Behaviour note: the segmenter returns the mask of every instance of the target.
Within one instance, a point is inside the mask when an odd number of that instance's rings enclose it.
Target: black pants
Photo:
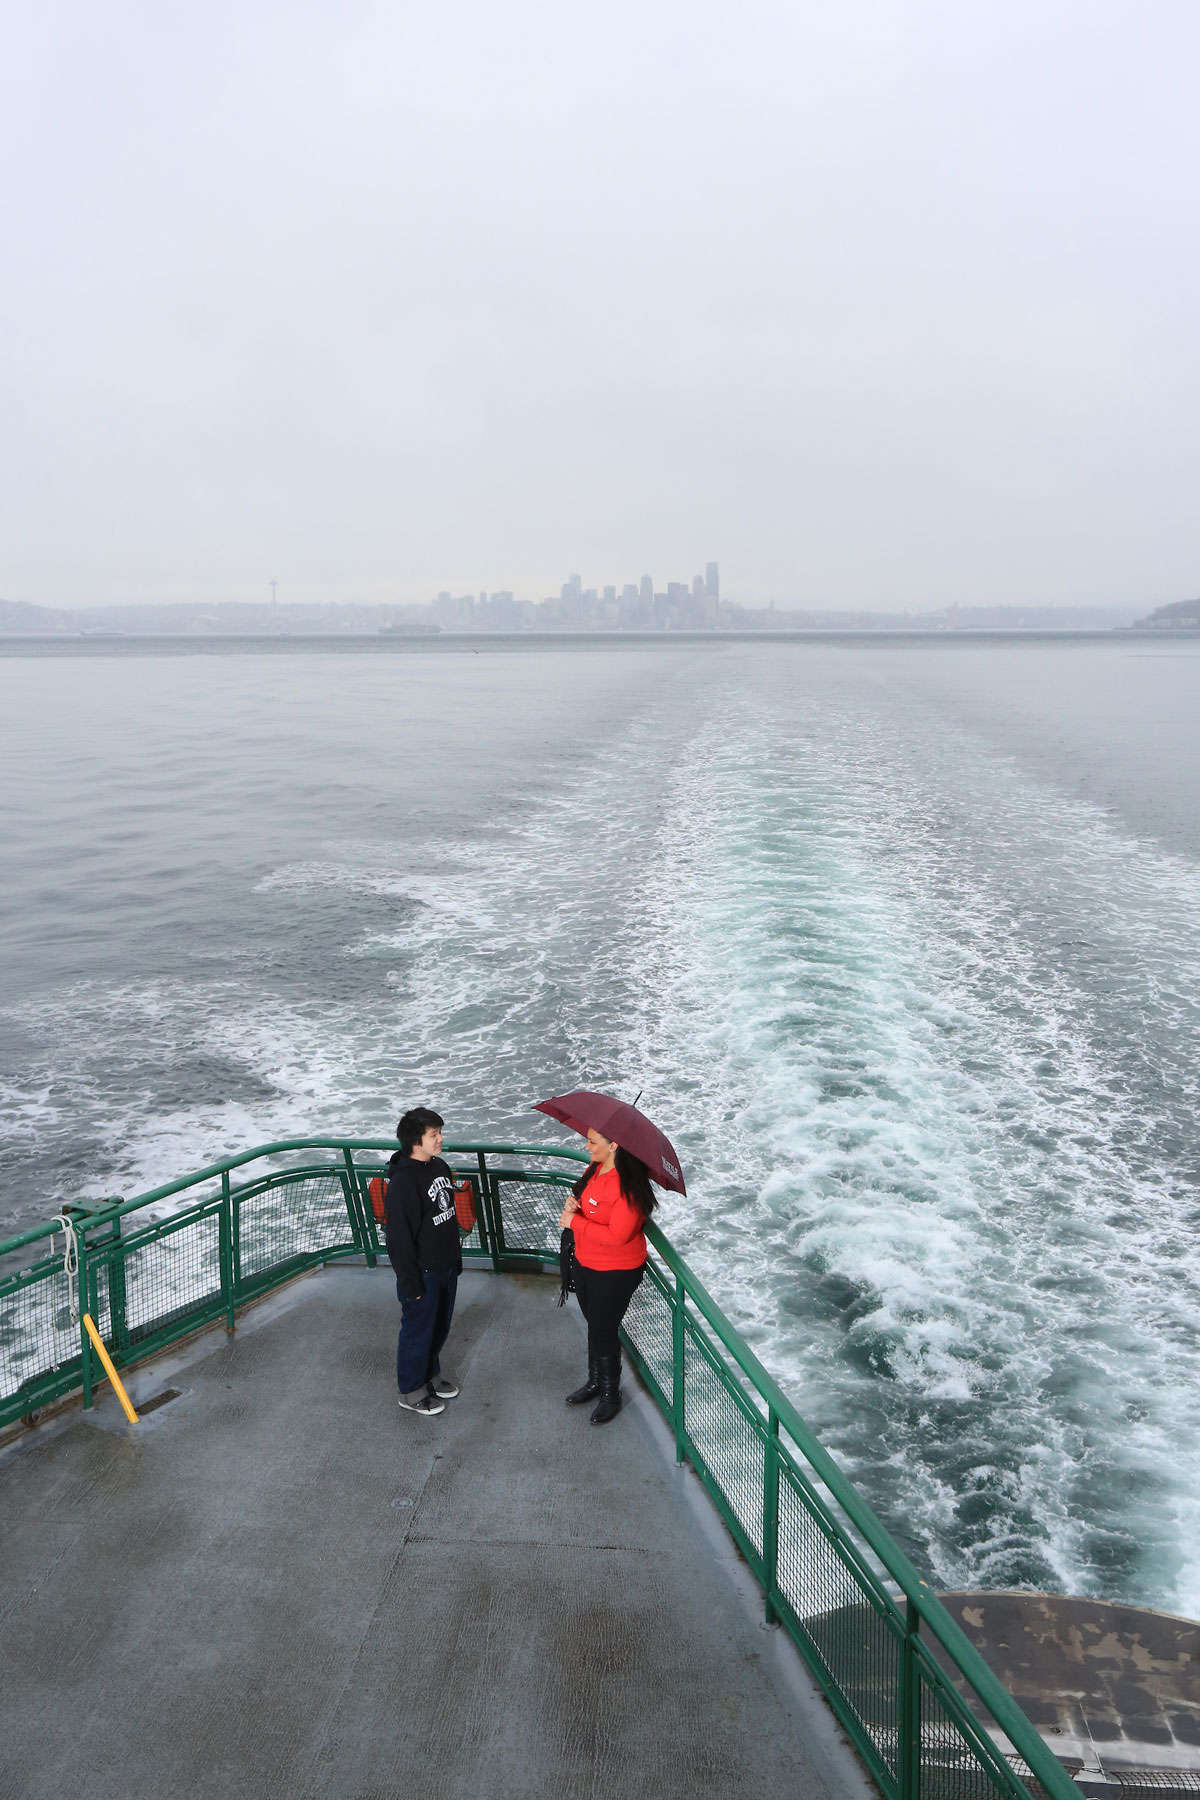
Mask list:
[[[644,1266],[627,1270],[598,1271],[587,1269],[577,1262],[575,1266],[575,1289],[581,1310],[587,1322],[589,1366],[599,1358],[615,1356],[619,1351],[618,1329],[644,1273]]]
[[[397,1382],[401,1395],[414,1395],[440,1372],[439,1353],[447,1338],[453,1315],[457,1283],[457,1271],[451,1269],[422,1272],[423,1296],[418,1300],[404,1300],[398,1278],[397,1293],[402,1305],[402,1317],[397,1346]]]

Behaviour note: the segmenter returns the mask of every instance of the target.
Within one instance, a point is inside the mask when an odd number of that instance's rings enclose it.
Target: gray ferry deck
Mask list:
[[[527,1796],[789,1796],[799,1800],[862,1800],[874,1792],[783,1634],[762,1625],[761,1597],[692,1474],[675,1466],[670,1438],[628,1371],[624,1412],[602,1430],[561,1398],[581,1377],[583,1338],[576,1310],[558,1311],[549,1277],[467,1273],[445,1362],[463,1389],[436,1420],[401,1414],[395,1403],[394,1347],[398,1313],[390,1271],[341,1263],[300,1280],[242,1315],[235,1338],[217,1329],[132,1372],[127,1383],[137,1405],[172,1387],[181,1392],[131,1428],[106,1387],[91,1415],[74,1405],[0,1450],[0,1599],[6,1655],[0,1793],[36,1800],[79,1792],[94,1800],[291,1796],[376,1800]]]

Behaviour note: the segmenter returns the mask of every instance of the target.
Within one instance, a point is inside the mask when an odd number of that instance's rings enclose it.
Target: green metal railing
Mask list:
[[[623,1334],[630,1356],[674,1435],[677,1459],[694,1467],[763,1591],[767,1619],[789,1633],[887,1800],[1079,1800],[1075,1783],[661,1231],[650,1222],[648,1272],[626,1316]],[[384,1251],[368,1195],[369,1178],[383,1171],[395,1140],[301,1139],[271,1144],[222,1161],[137,1197],[67,1210],[71,1231],[50,1223],[0,1245],[0,1428],[79,1391],[89,1407],[99,1370],[79,1317],[90,1312],[118,1370],[215,1321],[234,1329],[238,1308],[312,1267],[343,1256],[377,1262]],[[445,1154],[475,1188],[477,1224],[463,1242],[465,1260],[500,1270],[556,1265],[562,1192],[586,1159],[581,1152],[540,1147],[456,1144]],[[64,1263],[71,1236],[78,1251],[77,1293]]]

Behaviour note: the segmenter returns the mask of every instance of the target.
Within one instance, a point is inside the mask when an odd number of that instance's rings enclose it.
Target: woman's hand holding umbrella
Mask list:
[[[569,1194],[560,1217],[560,1229],[565,1230],[570,1228],[572,1218],[580,1209],[580,1202],[574,1194]]]

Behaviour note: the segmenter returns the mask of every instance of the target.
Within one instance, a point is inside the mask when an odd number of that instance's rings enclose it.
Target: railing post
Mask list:
[[[498,1195],[488,1171],[484,1151],[478,1151],[478,1158],[480,1181],[480,1202],[483,1218],[486,1223],[488,1245],[490,1249],[493,1271],[498,1272],[500,1268],[500,1256],[502,1237],[499,1221],[500,1208]]]
[[[764,1473],[762,1539],[763,1579],[765,1598],[765,1621],[769,1626],[779,1622],[774,1600],[778,1585],[779,1466],[779,1418],[774,1408],[769,1406],[764,1451]]]
[[[901,1650],[900,1709],[898,1744],[898,1784],[899,1800],[919,1800],[921,1775],[920,1677],[915,1645],[919,1633],[920,1617],[914,1602],[908,1598],[906,1605],[905,1633]]]
[[[675,1281],[674,1306],[672,1318],[673,1363],[672,1412],[675,1436],[677,1465],[685,1462],[686,1450],[685,1380],[685,1342],[684,1319],[685,1291],[682,1278],[677,1275]]]
[[[478,1206],[477,1211],[477,1228],[479,1232],[480,1246],[485,1253],[492,1254],[493,1248],[491,1230],[490,1213],[486,1198],[488,1181],[485,1155],[483,1151],[477,1151],[478,1174],[477,1179]],[[493,1254],[493,1265],[495,1268],[495,1259]]]
[[[233,1281],[233,1289],[235,1298],[240,1294],[243,1280],[241,1253],[241,1229],[242,1209],[240,1201],[230,1195],[231,1258]]]
[[[94,1354],[84,1320],[84,1315],[90,1312],[93,1304],[90,1289],[90,1269],[87,1251],[85,1230],[81,1228],[76,1230],[79,1243],[79,1256],[76,1291],[79,1314],[79,1327],[81,1342],[82,1401],[84,1410],[90,1410],[93,1403],[93,1371],[92,1358]]]
[[[345,1182],[347,1206],[352,1235],[356,1245],[365,1257],[368,1267],[375,1267],[378,1259],[373,1243],[371,1226],[367,1221],[361,1180],[350,1149],[343,1149],[343,1158],[345,1165]]]
[[[233,1249],[233,1213],[229,1172],[225,1170],[221,1179],[222,1203],[219,1218],[219,1252],[221,1285],[226,1304],[226,1331],[232,1335],[236,1329],[235,1280]]]
[[[119,1356],[128,1353],[130,1346],[127,1320],[125,1263],[122,1241],[122,1221],[118,1216],[110,1223],[107,1265],[110,1336],[114,1351]]]

